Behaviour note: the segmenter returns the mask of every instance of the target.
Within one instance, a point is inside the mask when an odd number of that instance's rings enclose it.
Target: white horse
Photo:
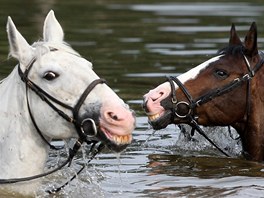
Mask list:
[[[128,107],[95,73],[92,69],[92,64],[83,58],[63,41],[64,34],[62,28],[56,19],[53,11],[50,11],[45,20],[43,30],[43,41],[35,42],[31,47],[16,28],[10,17],[8,18],[7,27],[8,38],[10,46],[10,56],[16,58],[19,62],[9,76],[0,82],[0,180],[7,179],[29,177],[43,173],[49,150],[49,142],[53,139],[83,138],[81,142],[85,141],[90,137],[94,140],[103,142],[111,149],[115,151],[122,151],[132,140],[132,132],[135,126],[135,118],[133,113]],[[37,189],[39,180],[31,180],[31,181],[13,184],[0,184],[0,189],[7,189],[24,194],[32,194]]]

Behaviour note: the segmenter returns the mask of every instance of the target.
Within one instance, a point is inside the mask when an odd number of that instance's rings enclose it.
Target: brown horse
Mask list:
[[[148,116],[150,124],[156,129],[164,128],[169,124],[175,124],[186,123],[192,126],[204,125],[205,126],[224,126],[229,125],[235,128],[240,135],[245,156],[248,159],[259,161],[264,161],[264,68],[262,67],[264,63],[262,52],[258,52],[257,41],[257,28],[254,21],[245,37],[244,43],[242,43],[235,29],[235,25],[232,25],[230,33],[229,45],[218,52],[217,56],[212,58],[187,72],[177,77],[168,77],[168,81],[149,91],[144,97],[144,102],[143,106]]]

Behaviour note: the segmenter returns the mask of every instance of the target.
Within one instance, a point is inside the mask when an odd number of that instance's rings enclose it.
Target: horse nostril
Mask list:
[[[154,102],[160,99],[165,93],[162,91],[159,92],[155,95],[151,97],[150,97],[153,102]]]
[[[118,120],[118,116],[112,112],[109,112],[108,114],[110,118],[111,118],[116,121]]]
[[[165,93],[162,91],[159,92],[160,97],[162,97]]]

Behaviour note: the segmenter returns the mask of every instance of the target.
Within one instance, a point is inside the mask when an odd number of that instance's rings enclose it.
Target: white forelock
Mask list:
[[[65,42],[61,43],[57,43],[47,42],[40,41],[33,43],[32,47],[33,47],[39,52],[44,50],[41,49],[45,48],[48,50],[46,50],[42,53],[37,53],[37,58],[42,55],[48,52],[52,49],[54,48],[55,49],[69,53],[77,56],[81,57],[81,56],[78,52],[71,48],[71,46],[67,43]]]

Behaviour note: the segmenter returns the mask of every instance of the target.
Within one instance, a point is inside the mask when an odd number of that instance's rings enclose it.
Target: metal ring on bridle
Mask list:
[[[171,100],[173,104],[176,104],[177,103],[177,99],[176,98],[172,98]]]
[[[81,131],[85,136],[90,137],[95,137],[97,134],[97,128],[95,123],[93,119],[89,118],[84,119],[81,123],[81,127],[80,125]],[[83,124],[86,122],[91,122],[93,131],[94,131],[94,134],[92,135],[85,133],[84,129],[83,128]]]
[[[180,118],[185,118],[189,115],[191,114],[192,110],[190,107],[189,103],[184,101],[181,101],[177,103],[175,109],[175,115]],[[181,115],[178,113],[177,112],[179,104],[180,106],[181,104],[186,105],[189,110],[188,111],[185,115]]]

